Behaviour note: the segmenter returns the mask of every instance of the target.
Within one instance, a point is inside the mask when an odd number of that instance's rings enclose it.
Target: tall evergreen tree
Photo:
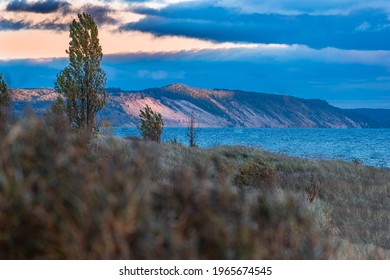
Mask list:
[[[57,75],[57,79],[55,83],[55,90],[64,96],[66,104],[66,111],[71,125],[78,131],[86,129],[88,133],[92,133],[97,129],[96,118],[97,112],[102,109],[107,102],[106,85],[106,75],[100,64],[103,56],[102,49],[99,43],[98,34],[98,29],[94,20],[90,14],[83,13],[78,15],[78,21],[74,19],[70,27],[70,39],[69,48],[66,52],[69,56],[70,65],[66,67]]]

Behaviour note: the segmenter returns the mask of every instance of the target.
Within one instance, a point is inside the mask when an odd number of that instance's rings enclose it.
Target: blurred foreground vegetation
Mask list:
[[[46,124],[30,115],[11,125],[0,127],[0,259],[383,259],[390,259],[390,170],[367,167],[359,164],[334,161],[311,161],[269,153],[256,149],[241,147],[220,147],[209,149],[190,148],[177,144],[159,143],[134,139],[119,139],[104,134],[92,139],[74,133],[47,117]]]

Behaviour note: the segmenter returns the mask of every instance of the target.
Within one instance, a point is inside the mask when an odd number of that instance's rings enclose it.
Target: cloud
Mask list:
[[[38,23],[33,23],[32,21],[24,20],[14,20],[0,19],[0,31],[4,31],[11,30],[16,31],[25,29],[38,30],[50,30],[63,31],[68,29],[70,25],[66,24],[58,23],[51,20],[44,20]]]
[[[171,80],[173,79],[177,81],[178,80],[182,80],[185,76],[185,72],[183,71],[179,71],[171,70],[173,71],[159,70],[138,70],[136,74],[135,79],[139,79],[150,80],[158,81],[163,80],[161,81]]]
[[[18,30],[26,28],[30,26],[29,23],[27,23],[22,20],[13,20],[1,19],[0,17],[0,30]]]
[[[356,26],[356,31],[364,31],[362,32],[369,30],[371,28],[371,24],[365,21],[366,22],[364,22],[360,25],[357,27]]]
[[[24,0],[16,0],[9,2],[7,6],[6,7],[6,11],[19,12],[25,12],[40,13],[44,14],[58,12],[58,11],[62,11],[67,12],[69,9],[71,5],[67,2],[61,1],[54,1],[50,0],[34,2],[28,2]]]
[[[109,60],[118,63],[131,63],[131,61],[145,60],[158,61],[198,61],[199,63],[208,62],[246,63],[257,64],[266,64],[271,63],[275,64],[304,63],[320,63],[337,65],[341,67],[341,65],[360,65],[378,67],[390,70],[390,51],[371,51],[345,50],[329,48],[319,50],[313,49],[300,45],[287,46],[279,45],[258,45],[260,46],[249,48],[211,49],[174,52],[166,53],[162,52],[150,54],[144,53],[109,55]]]
[[[111,13],[115,13],[115,10],[106,5],[107,6],[103,6],[88,4],[87,4],[78,9],[78,12],[85,12],[89,14],[93,17],[95,21],[98,25],[109,24],[115,24],[119,21],[109,14]]]
[[[377,51],[355,50],[344,50],[332,48],[317,49],[313,49],[306,46],[298,45],[293,45],[291,46],[278,46],[272,47],[262,46],[251,48],[237,48],[222,50],[206,50],[198,53],[194,53],[193,56],[197,56],[201,60],[207,59],[213,61],[236,61],[256,63],[266,63],[271,62],[286,63],[304,61],[327,63],[338,65],[346,64],[351,65],[362,65],[383,67],[390,70],[390,51]]]
[[[137,77],[140,78],[150,78],[154,80],[162,80],[167,78],[168,74],[166,71],[160,71],[162,70],[157,71],[141,70],[140,69],[137,73]]]
[[[145,19],[123,25],[120,30],[134,30],[153,33],[158,36],[170,35],[190,37],[221,42],[232,42],[290,44],[299,44],[318,49],[329,47],[345,49],[375,50],[379,49],[390,50],[390,41],[382,39],[390,37],[389,19],[387,14],[384,10],[370,9],[358,10],[349,12],[348,15],[310,15],[306,14],[294,15],[249,13],[243,13],[237,9],[205,4],[207,2],[191,3],[172,5],[159,10],[134,8],[134,12],[146,15]]]
[[[369,99],[371,106],[382,107],[390,101],[388,93],[390,72],[387,66],[390,65],[390,51],[349,51],[332,49],[316,50],[310,49],[304,46],[287,46],[278,49],[266,46],[252,49],[228,49],[193,51],[185,51],[174,53],[142,53],[107,55],[103,57],[102,68],[107,71],[108,87],[118,87],[129,90],[136,90],[154,87],[158,87],[178,82],[201,88],[214,88],[237,89],[260,92],[287,94],[305,98],[321,98],[343,107],[363,107]],[[0,61],[0,67],[3,73],[8,73],[12,87],[52,87],[57,73],[68,64],[68,59],[49,59],[47,60],[22,60]]]
[[[244,49],[190,51],[174,53],[112,55],[104,57],[103,67],[112,67],[118,72],[116,80],[108,78],[108,85],[115,87],[120,87],[124,89],[140,89],[163,86],[172,83],[178,82],[201,88],[215,88],[238,89],[260,92],[288,94],[304,98],[319,98],[327,100],[332,104],[344,107],[363,107],[369,99],[372,107],[383,107],[383,104],[390,104],[388,89],[389,81],[380,77],[389,77],[389,69],[385,66],[390,64],[390,52],[346,51],[330,49],[324,50],[308,50],[307,47],[296,46],[280,49],[284,55],[280,56],[279,52],[272,48],[256,49],[249,50]],[[168,73],[159,79],[151,73]],[[181,76],[175,76],[174,73],[186,73]],[[140,68],[145,75],[140,76]],[[354,104],[350,105],[350,100],[354,100]]]
[[[73,6],[67,2],[56,2],[52,1],[38,2],[14,1],[7,4],[5,15],[6,18],[0,16],[0,30],[20,30],[24,29],[47,30],[63,31],[68,30],[72,19],[76,18],[77,13],[81,13],[85,12],[92,15],[95,21],[99,25],[114,25],[118,23],[115,13],[118,11],[108,5],[102,5],[86,4],[79,6]],[[31,14],[26,14],[27,11]]]
[[[46,20],[36,24],[32,25],[31,24],[30,29],[45,30],[51,30],[60,31],[64,31],[69,29],[69,24],[65,24],[61,23],[51,22],[50,20]]]
[[[107,70],[108,86],[126,89],[140,89],[163,86],[170,83],[180,82],[194,87],[242,89],[251,91],[288,94],[308,98],[321,98],[343,106],[352,100],[359,106],[368,100],[379,106],[389,102],[390,52],[390,32],[390,1],[336,0],[323,1],[289,0],[259,1],[255,0],[201,0],[192,2],[175,0],[128,1],[124,0],[100,0],[96,2],[85,0],[39,1],[26,1],[1,2],[6,11],[0,13],[0,52],[3,58],[32,57],[58,57],[65,56],[64,50],[69,42],[68,32],[47,32],[47,30],[68,30],[70,21],[76,18],[76,13],[84,11],[93,15],[99,25],[104,25],[99,34],[105,55],[103,59],[103,69]],[[39,60],[0,61],[1,71],[6,73],[12,87],[52,87],[57,73],[68,63],[67,59],[49,59]],[[121,54],[117,53],[139,51],[146,53]],[[129,32],[113,32],[115,26],[120,30]],[[245,48],[236,43],[250,43]],[[230,42],[226,44],[215,44],[221,42]]]
[[[20,60],[0,60],[0,64],[1,70],[7,78],[7,83],[10,88],[32,88],[47,87],[54,88],[54,81],[58,72],[66,66],[68,62],[64,59],[47,59],[45,64],[42,60],[28,59],[24,59]]]
[[[232,0],[218,0],[213,2],[218,6],[230,8],[235,8],[245,13],[261,13],[272,14],[297,15],[303,14],[318,15],[348,15],[352,10],[367,9],[379,9],[388,12],[390,11],[390,3],[386,0],[336,0],[318,1],[296,0],[277,0],[269,1],[247,0],[240,1]]]

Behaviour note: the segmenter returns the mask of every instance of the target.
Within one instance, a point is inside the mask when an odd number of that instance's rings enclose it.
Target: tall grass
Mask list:
[[[337,258],[389,258],[389,210],[390,171],[336,161],[309,161],[242,147],[219,147],[211,149],[188,148],[174,144],[160,144],[148,141],[121,139],[100,135],[92,140],[73,133],[62,126],[43,124],[34,117],[28,117],[2,130],[0,144],[0,259],[314,259]],[[316,194],[313,199],[308,199],[308,193],[314,186]]]
[[[61,129],[49,129],[34,117],[29,117],[8,128],[1,137],[0,178],[0,259],[270,259],[317,259],[330,257],[331,249],[315,219],[298,198],[288,194],[264,193],[260,190],[243,191],[235,187],[226,173],[223,160],[215,156],[204,159],[199,149],[192,155],[190,149],[174,145],[100,137],[91,142],[69,131]],[[168,163],[182,153],[187,164],[178,163],[169,167]]]
[[[189,152],[184,148],[175,154],[166,153],[161,157],[170,158],[169,162],[179,165],[196,160],[206,162],[218,158],[219,162],[219,169],[210,171],[211,177],[219,173],[223,177],[228,177],[230,181],[234,182],[244,174],[252,174],[247,172],[248,163],[257,162],[276,170],[276,179],[272,177],[272,184],[267,184],[263,181],[252,182],[252,188],[263,191],[270,188],[276,192],[280,192],[300,196],[300,204],[314,212],[316,220],[321,226],[323,232],[335,246],[335,251],[331,258],[356,258],[360,259],[383,258],[390,259],[390,237],[389,233],[390,217],[390,169],[369,167],[356,163],[350,163],[339,161],[309,160],[271,153],[256,149],[232,146],[234,147],[219,147],[205,150],[197,149]],[[314,192],[313,199],[309,199],[311,192]],[[274,174],[272,172],[258,173],[259,174]],[[344,248],[349,248],[347,254]],[[248,187],[243,189],[248,191]]]

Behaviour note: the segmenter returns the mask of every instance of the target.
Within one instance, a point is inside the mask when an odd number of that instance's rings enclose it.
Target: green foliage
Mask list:
[[[64,100],[60,95],[52,105],[50,109],[47,109],[44,115],[44,119],[47,127],[50,129],[54,129],[54,131],[60,131],[67,130],[69,127],[69,121],[68,117],[66,113],[66,105]]]
[[[162,117],[160,113],[154,112],[147,104],[146,107],[142,110],[140,110],[140,124],[138,128],[139,128],[141,136],[145,139],[155,141],[160,143],[161,141],[161,135],[163,131],[163,127],[164,125]]]
[[[7,85],[4,81],[1,72],[0,75],[0,109],[3,107],[8,107],[10,103],[9,91]]]
[[[265,187],[268,187],[274,185],[276,181],[276,169],[266,161],[259,159],[252,159],[247,161],[244,166],[240,168],[239,172],[234,179],[234,183],[238,186]]]
[[[97,112],[102,109],[107,102],[106,85],[106,75],[100,65],[103,56],[101,47],[99,43],[97,26],[93,19],[88,13],[78,14],[78,21],[74,20],[70,26],[70,40],[69,50],[65,50],[69,57],[70,64],[58,74],[55,83],[55,90],[64,96],[66,104],[66,111],[71,124],[77,131],[84,130],[91,134],[97,130],[96,117]]]
[[[2,130],[5,126],[7,119],[7,109],[10,103],[9,91],[7,85],[4,81],[1,72],[0,75],[0,130]]]

